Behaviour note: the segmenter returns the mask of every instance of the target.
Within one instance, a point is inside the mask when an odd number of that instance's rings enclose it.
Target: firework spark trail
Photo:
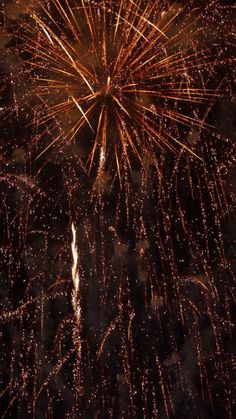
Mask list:
[[[81,354],[82,350],[81,333],[81,312],[80,289],[80,284],[79,267],[78,263],[79,259],[78,251],[76,241],[76,229],[73,221],[71,227],[72,233],[72,237],[73,237],[72,241],[71,246],[73,261],[72,269],[71,269],[73,285],[72,294],[72,305],[74,313],[75,321],[75,325],[73,334],[74,338],[74,343],[76,350],[77,354],[76,371],[77,374],[76,379],[76,385],[78,393],[81,393],[82,389],[81,388]]]
[[[72,302],[75,314],[76,319],[78,326],[80,323],[81,314],[80,299],[80,280],[78,270],[78,259],[79,259],[76,242],[76,230],[74,224],[73,222],[71,227],[73,239],[71,245],[72,254],[73,258],[72,272],[73,288],[73,293]]]

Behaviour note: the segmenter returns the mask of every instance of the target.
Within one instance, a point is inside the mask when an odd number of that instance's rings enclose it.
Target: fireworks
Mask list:
[[[36,98],[38,105],[38,124],[42,137],[40,144],[43,154],[51,147],[56,145],[60,147],[74,141],[84,149],[83,165],[90,170],[95,158],[99,166],[98,171],[106,168],[114,172],[115,165],[120,179],[125,166],[132,168],[133,157],[142,163],[144,156],[149,156],[155,164],[158,149],[169,149],[176,153],[184,149],[196,156],[194,150],[183,137],[183,131],[200,131],[208,126],[204,120],[209,103],[214,102],[220,94],[216,89],[212,89],[209,82],[209,73],[214,72],[215,58],[208,42],[203,41],[199,21],[203,20],[199,10],[192,11],[175,3],[168,8],[154,1],[144,4],[131,1],[113,2],[82,2],[78,7],[72,2],[51,1],[48,8],[47,4],[38,11],[29,10],[30,22],[23,24],[23,46],[19,46],[20,54],[27,54],[25,65],[32,84],[27,93],[28,100]],[[45,130],[49,135],[49,143],[45,144]]]
[[[3,56],[4,85],[10,92],[2,107],[4,112],[2,149],[7,158],[2,158],[2,217],[3,289],[7,290],[7,301],[2,303],[3,344],[3,362],[11,362],[3,381],[3,418],[10,414],[36,417],[40,408],[46,417],[146,417],[157,418],[217,416],[218,403],[223,414],[233,418],[233,402],[230,396],[233,358],[229,355],[233,328],[234,280],[231,264],[232,256],[226,247],[223,232],[232,212],[233,198],[227,180],[233,161],[232,144],[214,127],[219,103],[231,94],[226,32],[229,9],[220,7],[217,2],[190,2],[186,5],[165,1],[99,1],[51,0],[41,3],[33,0],[14,11],[11,1],[4,11],[5,24],[3,42],[5,48]],[[4,347],[10,341],[9,355]]]

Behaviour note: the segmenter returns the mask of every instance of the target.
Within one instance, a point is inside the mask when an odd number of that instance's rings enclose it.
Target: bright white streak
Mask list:
[[[79,283],[78,266],[78,255],[76,243],[76,230],[73,222],[72,224],[72,233],[73,239],[71,245],[73,259],[72,272],[72,277],[74,285],[75,291],[77,292],[79,287]]]
[[[71,96],[73,101],[77,107],[80,111],[87,122],[93,133],[94,133],[94,132],[93,128],[88,119],[82,108],[78,103],[76,99],[72,96]]]
[[[79,259],[77,247],[76,242],[76,229],[73,222],[72,223],[72,235],[73,239],[71,245],[72,255],[73,259],[72,272],[73,287],[72,298],[72,303],[75,314],[77,325],[80,326],[81,309],[80,304],[80,290],[79,288],[80,284],[80,280],[78,270],[78,259]]]

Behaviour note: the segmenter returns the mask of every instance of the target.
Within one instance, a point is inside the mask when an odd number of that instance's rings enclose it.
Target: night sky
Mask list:
[[[235,31],[236,7],[229,1],[125,1],[119,2],[70,0],[26,1],[5,0],[1,3],[0,62],[1,98],[0,154],[0,418],[75,418],[220,419],[236,417],[236,345],[235,322],[236,221],[234,212],[236,177],[234,152],[236,136],[235,67]]]

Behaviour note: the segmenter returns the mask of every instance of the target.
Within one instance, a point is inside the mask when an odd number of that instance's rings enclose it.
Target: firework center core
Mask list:
[[[104,98],[108,97],[111,93],[111,78],[109,75],[106,80],[104,85],[103,86],[102,91],[101,93]]]

